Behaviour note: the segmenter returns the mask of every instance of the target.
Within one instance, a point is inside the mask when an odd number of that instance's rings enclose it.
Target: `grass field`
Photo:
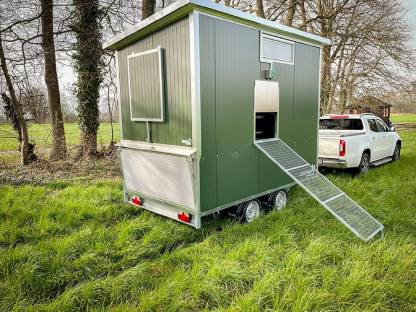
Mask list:
[[[49,124],[29,124],[29,134],[32,142],[36,143],[38,147],[50,147],[51,143],[51,128]],[[0,151],[16,150],[18,145],[16,141],[13,137],[15,135],[11,127],[7,124],[0,124]],[[66,139],[69,146],[75,146],[79,144],[80,131],[77,123],[66,123],[65,126]],[[99,128],[98,137],[98,141],[99,145],[104,145],[109,143],[111,139],[111,128],[109,123],[101,123]],[[398,123],[416,123],[416,114],[393,114],[392,117],[393,122]],[[120,128],[118,123],[114,123],[114,139],[117,143],[120,138]]]
[[[359,240],[299,188],[292,189],[288,206],[282,211],[269,213],[249,224],[238,224],[227,217],[203,219],[203,229],[196,230],[168,219],[122,204],[122,180],[100,180],[89,182],[55,182],[43,186],[27,185],[18,187],[0,186],[0,311],[102,311],[199,311],[203,310],[236,311],[416,311],[416,165],[416,130],[405,130],[400,133],[403,140],[402,157],[400,161],[371,170],[366,176],[353,177],[347,173],[335,173],[327,176],[362,205],[386,226],[385,239],[365,243]]]
[[[392,114],[391,118],[394,123],[416,123],[416,114]]]
[[[29,124],[29,136],[32,142],[36,143],[37,147],[50,147],[52,141],[51,138],[51,128],[50,124]],[[16,135],[8,124],[0,124],[0,151],[13,150],[17,149],[17,141],[12,137]],[[79,144],[80,131],[77,123],[67,123],[65,126],[66,141],[69,146],[74,146]],[[111,130],[110,123],[101,123],[99,128],[98,137],[98,144],[108,144],[111,139]],[[118,143],[120,136],[120,130],[119,125],[117,122],[114,126],[114,140]]]

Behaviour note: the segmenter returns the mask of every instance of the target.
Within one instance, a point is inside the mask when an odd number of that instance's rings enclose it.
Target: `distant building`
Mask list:
[[[352,104],[344,108],[344,113],[349,114],[374,113],[373,114],[383,119],[387,125],[391,125],[390,116],[391,108],[393,105],[377,98],[373,96],[366,96],[355,100]]]

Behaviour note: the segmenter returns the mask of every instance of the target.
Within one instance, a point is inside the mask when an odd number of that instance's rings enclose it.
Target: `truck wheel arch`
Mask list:
[[[369,147],[365,147],[362,152],[360,156],[360,160],[361,162],[361,158],[364,153],[367,154],[368,154],[370,162],[371,164],[371,149]]]
[[[366,149],[365,147],[361,155],[365,153],[369,155],[371,160],[371,152],[370,148],[367,147]]]

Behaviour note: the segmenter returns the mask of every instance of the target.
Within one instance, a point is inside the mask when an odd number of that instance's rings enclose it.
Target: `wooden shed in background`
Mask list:
[[[377,116],[383,119],[385,123],[386,123],[389,127],[391,123],[390,118],[391,108],[393,105],[377,98],[373,96],[366,96],[356,100],[352,104],[348,106],[344,109],[344,113],[349,114],[353,114],[372,113]]]

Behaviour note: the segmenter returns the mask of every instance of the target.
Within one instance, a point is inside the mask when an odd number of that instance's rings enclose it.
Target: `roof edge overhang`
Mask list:
[[[236,9],[215,3],[209,0],[178,0],[178,1],[161,10],[125,31],[117,35],[103,44],[104,49],[118,50],[159,29],[183,17],[188,15],[190,11],[196,10],[216,16],[221,18],[268,31],[315,45],[322,46],[330,44],[330,40],[326,38],[284,25],[258,17],[252,14],[243,12]]]

